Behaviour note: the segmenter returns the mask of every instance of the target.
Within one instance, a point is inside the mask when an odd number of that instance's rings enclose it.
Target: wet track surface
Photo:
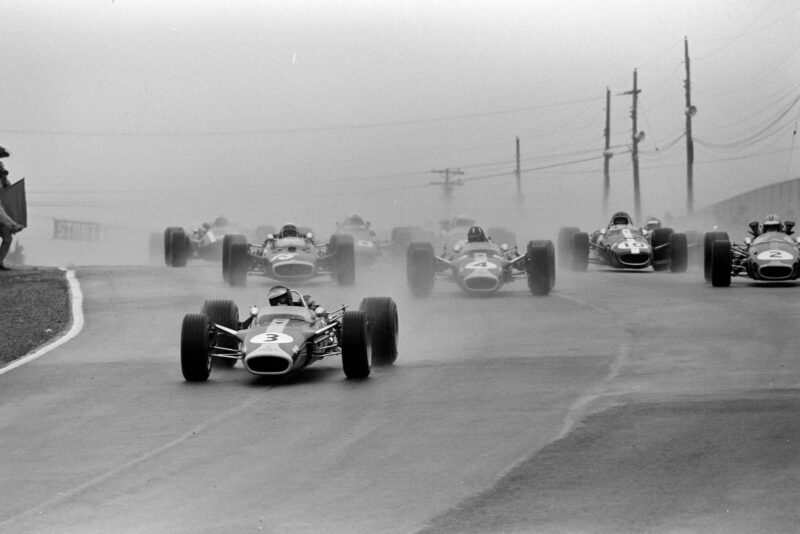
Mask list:
[[[345,302],[357,306],[362,297],[389,295],[396,299],[400,316],[400,353],[395,367],[376,368],[366,381],[345,381],[338,359],[321,362],[286,382],[273,384],[241,370],[214,370],[208,384],[186,384],[179,373],[178,345],[182,315],[199,311],[204,299],[233,298],[241,308],[264,302],[269,280],[251,277],[247,288],[227,289],[216,265],[200,263],[181,270],[162,267],[83,268],[76,270],[85,295],[86,327],[78,337],[45,357],[0,376],[0,428],[2,432],[0,532],[418,532],[554,532],[795,531],[800,521],[800,454],[798,330],[800,286],[792,284],[765,286],[737,280],[727,289],[712,289],[697,270],[682,274],[596,270],[581,274],[559,272],[555,291],[548,297],[532,297],[521,280],[491,298],[469,297],[453,286],[438,285],[430,299],[410,299],[401,272],[384,267],[360,270],[354,288],[340,288],[323,279],[303,287],[329,309]]]

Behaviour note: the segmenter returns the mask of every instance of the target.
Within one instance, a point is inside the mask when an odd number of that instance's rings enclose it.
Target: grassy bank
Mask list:
[[[69,327],[71,317],[68,284],[64,272],[53,268],[19,267],[12,271],[0,271],[0,366],[20,357],[43,345]]]

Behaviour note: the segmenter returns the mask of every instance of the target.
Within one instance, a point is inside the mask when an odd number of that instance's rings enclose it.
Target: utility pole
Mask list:
[[[633,101],[631,114],[632,120],[632,153],[634,198],[634,217],[638,222],[641,218],[641,199],[639,179],[638,144],[645,136],[637,131],[637,109],[638,95],[641,91],[637,85],[637,70],[634,68],[633,79],[633,90],[622,94],[628,95],[629,94],[633,96]]]
[[[518,197],[517,196],[518,202],[522,202],[521,179],[520,156],[520,141],[518,135],[516,138],[516,168],[515,172],[516,180],[517,191]]]
[[[431,173],[441,174],[444,175],[444,180],[438,181],[431,181],[430,185],[439,185],[443,186],[443,193],[446,211],[448,211],[452,200],[454,187],[463,185],[463,182],[459,179],[451,181],[451,176],[461,175],[465,174],[460,169],[452,170],[449,168],[442,170],[432,170]]]
[[[610,191],[610,160],[613,155],[610,150],[610,89],[607,87],[606,94],[606,110],[604,136],[605,137],[604,156],[604,177],[603,200],[603,215],[604,217],[608,216],[608,207]]]
[[[685,36],[685,68],[686,72],[685,87],[685,102],[686,132],[687,168],[687,214],[692,215],[694,206],[693,181],[693,168],[694,154],[692,132],[692,118],[696,113],[696,109],[691,103],[690,63],[688,48],[688,40]]]

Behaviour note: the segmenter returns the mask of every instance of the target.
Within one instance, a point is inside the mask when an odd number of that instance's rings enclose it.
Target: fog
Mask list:
[[[603,223],[602,202],[605,90],[611,89],[611,209],[633,211],[630,110],[634,68],[639,73],[638,129],[646,134],[639,148],[643,215],[686,214],[684,36],[690,47],[695,147],[694,190],[697,209],[746,190],[800,176],[795,137],[800,108],[800,8],[792,0],[631,2],[614,1],[396,2],[331,1],[327,2],[8,0],[3,3],[2,62],[4,89],[0,107],[0,144],[12,153],[6,164],[13,182],[26,176],[30,225],[19,237],[30,262],[129,262],[146,255],[146,236],[169,225],[188,227],[221,214],[246,227],[292,221],[327,235],[348,212],[358,211],[385,235],[394,225],[433,223],[451,214],[466,213],[487,226],[511,226],[522,240],[552,236],[559,226],[578,225],[589,229]],[[55,218],[101,223],[105,231],[102,243],[53,242]],[[464,172],[448,206],[433,171],[450,168]],[[522,200],[518,197],[515,176],[515,137],[520,137]]]

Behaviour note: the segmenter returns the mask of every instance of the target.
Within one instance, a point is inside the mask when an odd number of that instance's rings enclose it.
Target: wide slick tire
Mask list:
[[[348,234],[336,234],[330,238],[330,246],[332,249],[332,270],[336,283],[341,286],[352,286],[355,282],[355,249],[353,237]]]
[[[248,264],[248,259],[249,253],[247,240],[245,235],[233,234],[225,237],[230,237],[228,253],[228,277],[227,281],[230,286],[245,286],[247,282]]]
[[[407,284],[413,296],[418,297],[426,297],[430,295],[433,289],[435,277],[435,263],[436,259],[432,244],[428,242],[412,242],[407,249],[406,264]]]
[[[361,311],[345,311],[342,320],[342,324],[340,345],[342,354],[342,367],[347,378],[354,379],[359,379],[368,377],[371,371],[371,345],[369,340],[367,315]]]
[[[559,266],[561,268],[571,268],[571,259],[573,255],[573,236],[581,231],[576,227],[564,227],[559,230],[557,241],[557,250]]]
[[[542,296],[548,295],[555,284],[555,248],[553,242],[548,240],[535,240],[529,242],[527,246],[526,271],[528,287],[533,295]]]
[[[201,310],[201,314],[207,315],[211,323],[216,323],[233,330],[237,330],[239,322],[238,315],[238,308],[233,300],[206,300]],[[217,346],[232,349],[238,349],[238,342],[228,335],[218,333],[216,342]],[[232,358],[216,357],[213,363],[221,367],[230,368],[236,364],[237,360]]]
[[[721,239],[711,243],[711,281],[713,287],[726,287],[730,286],[731,280],[731,245],[729,240]]]
[[[682,233],[673,233],[670,237],[670,259],[669,268],[672,273],[681,273],[686,271],[688,267],[688,240],[686,234]]]
[[[181,355],[181,370],[185,380],[191,382],[203,382],[209,378],[212,367],[212,358],[210,354],[211,334],[209,317],[204,314],[186,314],[182,322],[180,347]]]
[[[728,232],[714,231],[705,233],[703,241],[703,247],[704,277],[706,281],[711,281],[712,263],[711,247],[713,242],[717,240],[729,240]]]
[[[588,269],[589,251],[589,237],[587,233],[583,232],[578,232],[573,234],[572,247],[571,269],[575,272],[584,272]]]
[[[222,246],[222,268],[223,280],[227,282],[229,281],[230,273],[230,249],[232,234],[228,234],[224,236]]]
[[[189,241],[185,231],[181,228],[173,228],[169,234],[170,240],[170,250],[171,252],[169,265],[173,267],[184,267],[186,266],[189,253]]]
[[[388,297],[366,297],[360,303],[359,310],[367,316],[370,340],[372,347],[372,362],[376,365],[390,365],[395,362],[398,354],[397,338],[399,329],[397,307],[392,298]]]
[[[172,233],[176,231],[184,231],[179,227],[167,227],[164,232],[163,239],[164,261],[166,266],[172,266],[172,258],[173,254],[172,245]]]

